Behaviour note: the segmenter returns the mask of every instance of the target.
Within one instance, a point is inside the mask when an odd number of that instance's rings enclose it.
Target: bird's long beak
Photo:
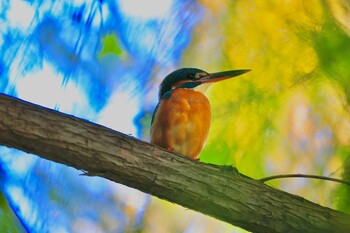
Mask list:
[[[248,72],[252,70],[249,69],[244,69],[240,70],[235,70],[225,71],[221,72],[211,73],[207,76],[200,79],[202,82],[203,83],[211,83],[216,82],[227,79],[232,78],[236,76],[238,76]]]

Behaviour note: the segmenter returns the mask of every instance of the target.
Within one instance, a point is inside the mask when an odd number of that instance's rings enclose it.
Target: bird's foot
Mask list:
[[[167,150],[172,153],[173,151],[174,153],[174,148],[168,147]]]

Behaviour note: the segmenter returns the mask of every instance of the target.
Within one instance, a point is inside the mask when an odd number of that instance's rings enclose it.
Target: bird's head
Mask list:
[[[161,98],[164,94],[173,89],[178,88],[195,88],[202,84],[215,82],[223,80],[237,76],[245,73],[251,71],[247,69],[239,70],[233,70],[214,73],[209,73],[200,69],[194,68],[181,68],[167,75],[160,85],[159,98]]]

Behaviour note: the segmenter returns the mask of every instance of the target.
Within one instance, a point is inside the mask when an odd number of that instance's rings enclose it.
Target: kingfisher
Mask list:
[[[151,124],[151,143],[164,148],[171,152],[179,153],[188,157],[194,160],[198,160],[200,154],[205,144],[208,135],[211,122],[211,113],[209,100],[204,94],[210,84],[237,76],[249,72],[249,69],[222,71],[224,72],[209,73],[203,70],[195,68],[181,68],[167,75],[161,83],[159,90],[159,102],[156,107],[153,114]]]

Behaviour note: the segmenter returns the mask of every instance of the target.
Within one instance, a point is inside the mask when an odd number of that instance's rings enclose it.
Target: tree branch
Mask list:
[[[182,156],[170,153],[158,147],[99,125],[4,95],[0,95],[0,144],[38,155],[43,158],[47,159],[83,170],[89,175],[104,177],[108,179],[137,189],[155,196],[214,217],[253,232],[350,232],[350,216],[345,214],[316,204],[297,196],[280,191],[266,185],[261,182],[242,175],[234,168],[226,166],[219,166],[193,161]]]

